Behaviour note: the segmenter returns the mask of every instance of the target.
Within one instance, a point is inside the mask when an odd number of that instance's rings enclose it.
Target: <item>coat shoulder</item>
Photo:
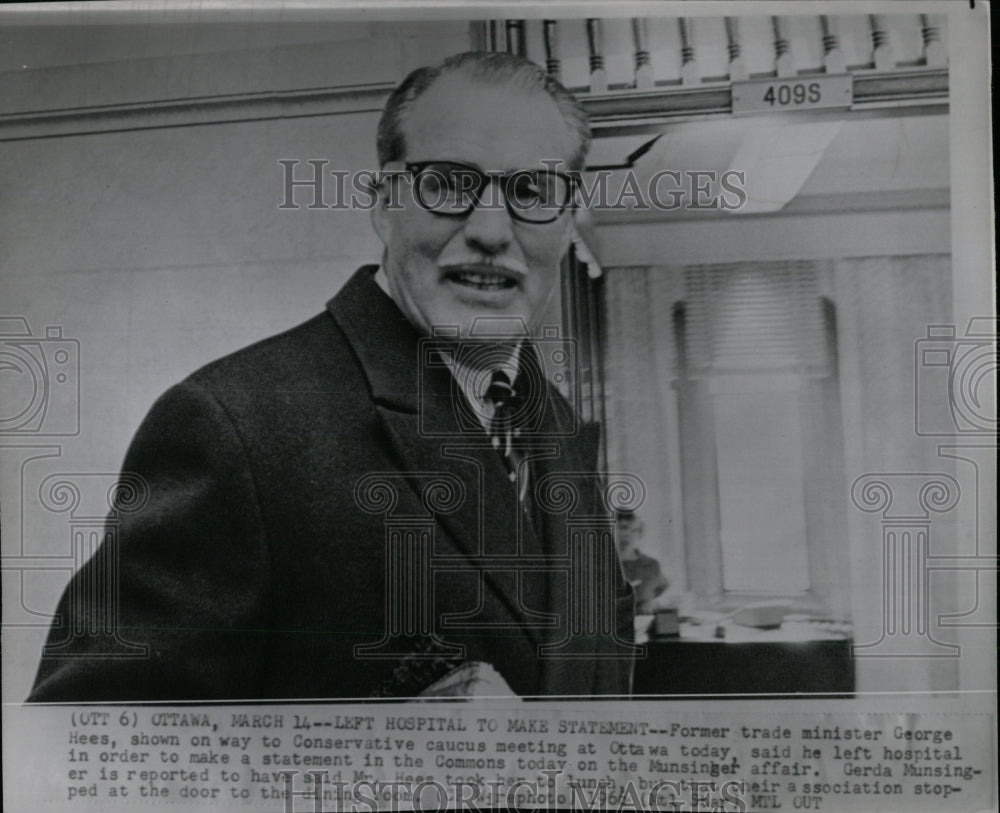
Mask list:
[[[248,389],[259,392],[279,392],[306,386],[310,382],[342,380],[351,368],[357,368],[353,355],[340,330],[328,313],[323,312],[288,330],[266,338],[209,363],[189,375],[184,382],[216,393]]]

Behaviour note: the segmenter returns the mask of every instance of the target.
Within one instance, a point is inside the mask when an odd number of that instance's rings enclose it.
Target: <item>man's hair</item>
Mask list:
[[[515,87],[530,91],[542,91],[548,94],[560,111],[570,131],[576,137],[577,145],[567,164],[570,170],[582,170],[591,139],[591,130],[586,114],[579,102],[562,85],[539,66],[525,58],[502,52],[473,51],[451,56],[438,66],[418,68],[409,74],[395,89],[386,103],[377,130],[377,151],[380,165],[402,159],[405,154],[405,141],[403,130],[405,117],[412,104],[440,78],[454,73],[485,85]]]

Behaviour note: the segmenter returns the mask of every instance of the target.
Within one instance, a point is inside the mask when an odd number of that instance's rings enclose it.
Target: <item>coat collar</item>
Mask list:
[[[418,394],[420,387],[420,334],[374,280],[378,265],[368,265],[360,268],[327,304],[327,308],[343,331],[357,356],[370,385],[372,397],[376,403],[398,411],[414,413],[418,410]],[[443,378],[434,382],[442,385],[446,383]]]

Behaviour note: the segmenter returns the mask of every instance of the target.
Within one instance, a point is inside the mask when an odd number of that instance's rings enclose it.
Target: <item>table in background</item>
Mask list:
[[[715,638],[715,624],[681,624],[681,638],[648,638],[645,658],[636,661],[633,694],[681,695],[818,694],[851,697],[855,690],[854,663],[851,654],[852,641],[846,631],[849,627],[828,622],[794,621],[785,622],[779,630],[756,630],[729,625],[724,639]]]

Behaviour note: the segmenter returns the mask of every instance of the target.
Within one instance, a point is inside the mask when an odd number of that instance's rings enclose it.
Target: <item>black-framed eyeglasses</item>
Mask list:
[[[483,192],[495,181],[504,205],[511,216],[518,221],[534,224],[550,223],[558,219],[570,204],[573,193],[573,179],[569,175],[546,168],[516,170],[508,172],[491,171],[485,172],[476,167],[458,162],[434,160],[406,163],[404,168],[412,174],[415,199],[421,207],[437,215],[452,217],[466,217],[477,205],[489,207],[499,205],[498,200],[483,198]]]

